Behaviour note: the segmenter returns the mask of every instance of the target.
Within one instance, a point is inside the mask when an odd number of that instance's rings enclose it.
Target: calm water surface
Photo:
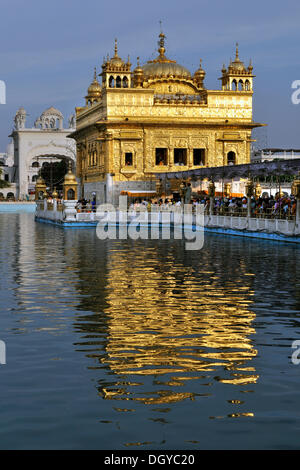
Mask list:
[[[7,343],[7,364],[0,367],[0,448],[6,449],[205,449],[300,449],[300,367],[291,362],[292,342],[300,338],[300,248],[288,244],[207,234],[201,251],[186,251],[181,240],[115,241],[99,241],[93,229],[63,230],[54,226],[35,223],[32,214],[0,214],[0,338]]]

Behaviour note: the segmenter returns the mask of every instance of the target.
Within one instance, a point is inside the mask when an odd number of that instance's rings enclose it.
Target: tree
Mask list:
[[[6,181],[1,178],[2,173],[2,169],[0,167],[0,188],[5,188],[10,187],[10,183]]]
[[[49,163],[47,162],[43,164],[41,171],[41,175],[45,182],[48,187],[53,187],[55,186],[57,190],[62,190],[63,180],[64,182],[64,177],[67,171],[67,164],[65,160],[61,160],[60,162]]]

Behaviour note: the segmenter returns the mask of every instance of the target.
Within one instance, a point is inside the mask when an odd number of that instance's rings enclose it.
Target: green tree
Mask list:
[[[0,167],[0,188],[5,188],[10,187],[10,183],[6,181],[1,178],[2,173],[2,169]]]
[[[62,190],[62,186],[64,179],[64,177],[67,171],[67,164],[65,160],[61,160],[60,162],[49,163],[47,162],[42,166],[41,173],[42,179],[43,177],[48,188],[52,186],[52,190],[55,185],[57,190]]]

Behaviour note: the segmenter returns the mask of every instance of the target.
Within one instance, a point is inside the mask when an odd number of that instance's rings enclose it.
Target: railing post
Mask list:
[[[210,199],[209,212],[209,213],[210,218],[213,214],[214,203],[215,191],[215,185],[213,181],[211,181],[208,186],[208,195]]]

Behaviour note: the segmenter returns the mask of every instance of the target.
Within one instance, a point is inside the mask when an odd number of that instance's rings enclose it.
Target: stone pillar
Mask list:
[[[247,197],[247,217],[250,218],[251,216],[251,197]]]
[[[187,151],[187,163],[189,168],[191,168],[193,165],[193,149],[189,147]]]
[[[75,200],[64,200],[64,213],[65,215],[64,220],[68,222],[69,221],[75,221],[77,212],[76,207],[77,201]]]
[[[109,203],[113,203],[113,177],[111,173],[107,173],[106,178],[106,202]]]
[[[169,147],[168,150],[168,161],[169,167],[172,167],[174,164],[174,149],[173,147]]]

